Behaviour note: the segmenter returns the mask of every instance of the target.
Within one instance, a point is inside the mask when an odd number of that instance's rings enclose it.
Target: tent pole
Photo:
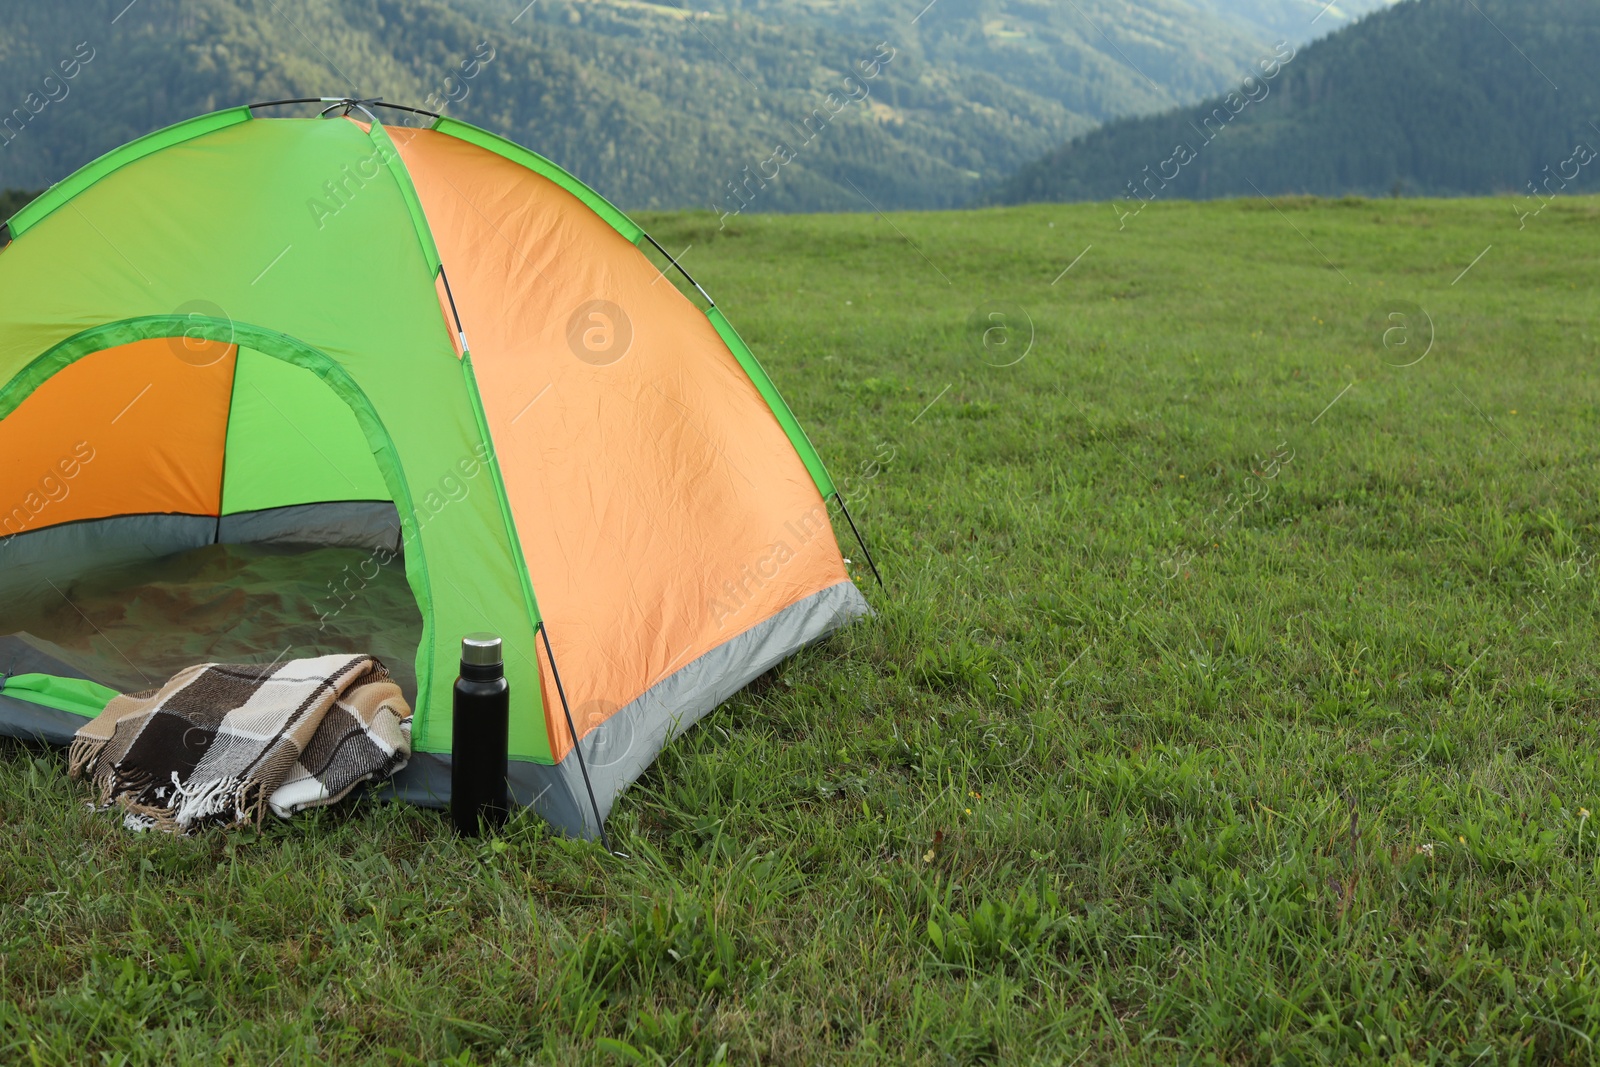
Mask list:
[[[880,587],[883,588],[884,583],[873,559],[872,555],[848,510],[841,494],[836,490],[834,495],[855,536]]]
[[[571,714],[570,708],[556,664],[546,626],[542,619],[538,627],[552,670],[573,744],[585,785],[597,823],[598,830],[603,847],[610,853],[618,855],[612,850],[603,820],[600,815],[589,775]]]
[[[442,263],[439,270],[439,275],[443,283],[450,306],[451,313],[454,319],[458,337],[463,353],[469,350],[464,330],[454,298],[452,289],[449,282],[447,273]]]
[[[319,97],[286,99],[257,102],[246,105],[247,109],[254,109],[301,104],[341,105],[345,104],[370,105],[436,118],[442,117],[439,113],[403,105],[386,102],[381,97],[367,99]]]
[[[716,302],[699,284],[675,258],[648,233],[643,233],[644,237],[666,258],[701,295],[712,308],[716,307]]]

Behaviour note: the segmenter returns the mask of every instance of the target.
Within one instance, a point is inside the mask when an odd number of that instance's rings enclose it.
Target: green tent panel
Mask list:
[[[322,502],[390,500],[389,492],[353,411],[311,371],[246,348],[238,351],[227,430],[222,501],[222,515]]]

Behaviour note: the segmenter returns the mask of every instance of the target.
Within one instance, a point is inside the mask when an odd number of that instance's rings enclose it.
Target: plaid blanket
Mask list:
[[[184,669],[155,692],[115,697],[98,717],[78,730],[69,754],[69,774],[89,779],[98,789],[101,806],[121,805],[129,828],[186,833],[205,825],[259,822],[268,807],[281,817],[341,799],[359,782],[392,774],[406,765],[410,755],[411,710],[381,664],[370,656],[334,655],[263,666],[205,664]]]

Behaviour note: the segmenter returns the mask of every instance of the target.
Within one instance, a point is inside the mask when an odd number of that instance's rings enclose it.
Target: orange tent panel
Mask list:
[[[211,515],[219,513],[224,445],[236,350],[234,346],[183,338],[145,340],[107,349],[80,359],[45,381],[0,424],[0,508],[0,535],[10,535],[69,522],[120,515],[159,513]]]

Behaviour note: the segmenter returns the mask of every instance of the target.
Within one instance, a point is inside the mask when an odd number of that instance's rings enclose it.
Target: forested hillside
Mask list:
[[[1600,65],[1600,5],[1593,0],[1408,0],[1292,54],[1285,53],[1227,96],[1149,117],[1118,121],[1075,139],[1023,170],[989,198],[1003,202],[1124,198],[1136,201],[1284,193],[1440,194],[1537,193],[1546,200],[1558,192],[1600,188]]]
[[[721,210],[796,210],[957,206],[1055,145],[1115,116],[1155,111],[1212,93],[1232,82],[1270,44],[1267,23],[1228,9],[1239,0],[893,0],[700,0],[691,7],[676,0],[205,0],[93,0],[57,5],[0,0],[0,187],[42,187],[119,143],[198,112],[273,97],[358,94],[441,108],[539,149],[629,207],[714,206]],[[1300,0],[1246,0],[1316,31],[1342,15],[1342,6],[1314,27]],[[762,168],[779,174],[752,198],[729,189]],[[790,162],[769,162],[782,145]]]
[[[1310,0],[1195,0],[1198,4],[1216,13],[1232,18],[1273,39],[1298,44],[1339,29],[1355,19],[1393,4],[1396,0]]]
[[[0,220],[8,219],[24,206],[31,198],[32,193],[22,190],[0,189]]]

